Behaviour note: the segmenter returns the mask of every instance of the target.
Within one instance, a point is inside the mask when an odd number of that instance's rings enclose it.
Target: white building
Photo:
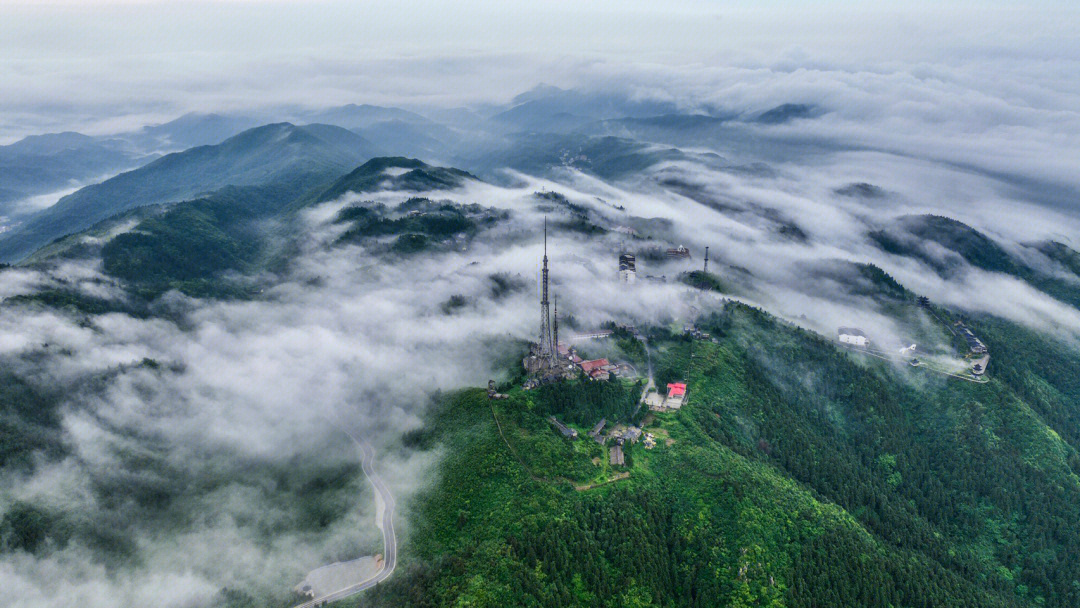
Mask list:
[[[632,283],[636,281],[636,255],[627,253],[619,255],[619,277],[622,282]]]
[[[846,327],[842,327],[838,329],[839,341],[844,344],[849,344],[854,346],[865,347],[870,343],[865,333],[861,329]]]

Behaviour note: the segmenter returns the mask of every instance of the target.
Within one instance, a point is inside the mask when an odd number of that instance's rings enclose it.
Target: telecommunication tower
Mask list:
[[[556,348],[553,342],[553,336],[549,304],[549,275],[547,249],[547,221],[545,217],[544,226],[544,252],[541,278],[542,282],[541,305],[541,326],[538,357],[549,361],[553,366],[556,358]]]

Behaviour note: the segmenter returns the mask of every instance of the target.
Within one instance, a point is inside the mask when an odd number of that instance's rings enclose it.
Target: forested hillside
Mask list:
[[[1025,245],[1026,249],[1037,251],[1050,263],[1032,267],[1029,260],[1025,260],[1010,252],[984,234],[956,220],[936,215],[921,215],[896,218],[885,229],[871,232],[869,238],[885,252],[920,260],[944,278],[953,278],[975,268],[990,272],[1004,273],[1019,278],[1055,298],[1075,306],[1080,306],[1080,286],[1076,281],[1079,257],[1076,251],[1059,242],[1049,241]]]
[[[294,126],[288,122],[261,126],[241,133],[217,145],[196,147],[162,157],[144,166],[74,192],[17,228],[0,236],[0,259],[17,261],[57,237],[84,230],[96,223],[122,212],[142,206],[190,199],[226,186],[256,186],[310,179],[330,181],[374,155],[376,148],[360,136],[341,128],[325,125]]]
[[[357,603],[364,606],[1076,606],[1080,599],[1080,480],[1077,476],[1075,353],[1044,336],[993,318],[976,323],[996,352],[1048,350],[1048,354],[984,384],[952,380],[843,351],[822,338],[743,305],[731,304],[699,325],[718,340],[693,340],[658,329],[649,334],[662,368],[689,370],[689,401],[679,412],[655,413],[645,426],[660,438],[655,449],[628,446],[627,467],[612,467],[592,439],[564,440],[545,420],[552,391],[512,391],[510,400],[489,400],[482,391],[466,391],[444,398],[421,431],[409,436],[409,448],[440,449],[446,456],[437,478],[407,516],[406,558],[389,584]],[[576,410],[563,410],[574,419],[592,420]]]

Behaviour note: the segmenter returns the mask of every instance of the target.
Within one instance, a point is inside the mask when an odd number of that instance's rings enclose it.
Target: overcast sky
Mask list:
[[[588,86],[613,81],[626,84],[637,71],[651,75],[648,86],[663,89],[656,76],[666,70],[682,73],[721,66],[793,70],[798,68],[881,72],[921,65],[957,66],[1031,61],[1076,81],[1078,9],[1065,2],[1041,2],[1019,9],[1006,2],[958,3],[942,9],[936,2],[878,2],[872,9],[859,2],[704,2],[700,1],[630,2],[555,1],[524,8],[521,3],[474,0],[447,2],[408,0],[323,1],[319,0],[184,2],[157,0],[0,0],[0,141],[35,130],[73,127],[100,132],[171,117],[188,110],[222,110],[294,104],[317,106],[354,102],[361,103],[450,106],[485,101],[501,102],[541,81],[562,86]]]

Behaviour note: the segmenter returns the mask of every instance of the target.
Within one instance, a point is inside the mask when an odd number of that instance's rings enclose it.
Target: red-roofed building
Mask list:
[[[670,383],[667,385],[669,393],[663,407],[674,409],[678,409],[681,407],[686,391],[686,383]]]
[[[579,364],[581,368],[587,375],[591,375],[594,370],[598,370],[606,367],[610,365],[607,359],[602,358],[593,360],[583,361]]]

